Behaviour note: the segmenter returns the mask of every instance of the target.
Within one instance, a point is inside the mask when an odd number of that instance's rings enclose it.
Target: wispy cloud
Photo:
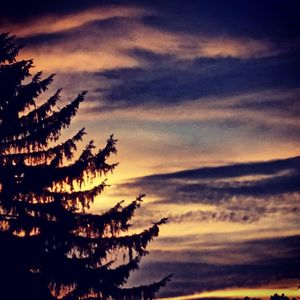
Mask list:
[[[28,43],[27,49],[25,48],[24,56],[34,56],[37,67],[57,72],[66,71],[87,71],[125,67],[141,66],[144,62],[138,57],[130,54],[133,49],[140,49],[163,55],[172,55],[180,59],[193,59],[199,57],[233,57],[243,59],[268,56],[278,53],[278,49],[268,40],[246,37],[236,37],[225,34],[212,37],[203,33],[199,34],[195,33],[173,32],[147,24],[144,20],[147,16],[161,16],[159,12],[153,9],[147,9],[135,6],[121,6],[107,6],[90,9],[79,12],[67,13],[63,15],[48,14],[29,21],[25,25],[21,22],[9,22],[5,25],[6,29],[18,35],[24,43]]]
[[[275,89],[285,89],[298,87],[299,82],[295,74],[295,65],[299,65],[295,54],[291,56],[285,56],[243,60],[235,58],[203,58],[199,58],[192,60],[179,60],[174,57],[169,55],[163,56],[151,52],[141,51],[135,51],[133,55],[144,60],[148,67],[128,68],[121,68],[98,73],[99,79],[104,78],[111,79],[112,85],[103,90],[99,90],[99,94],[103,95],[106,100],[111,103],[111,107],[137,106],[143,104],[155,105],[157,103],[164,105],[192,100],[203,99],[209,99],[209,96],[227,96],[236,97],[237,95]],[[298,102],[296,98],[295,106]],[[220,104],[215,101],[215,105]]]
[[[293,218],[300,212],[300,190],[299,186],[300,174],[300,160],[298,156],[294,158],[267,162],[240,164],[217,167],[209,167],[166,174],[154,175],[137,179],[129,183],[119,186],[127,189],[138,188],[158,199],[156,203],[186,205],[190,203],[207,204],[213,206],[204,210],[195,208],[189,211],[178,213],[169,213],[169,217],[172,222],[199,222],[203,223],[208,222],[217,222],[250,223],[257,222],[261,219],[276,215],[281,215],[284,219]]]
[[[144,9],[131,6],[104,6],[100,8],[90,8],[76,12],[70,13],[66,13],[63,15],[50,14],[39,17],[26,22],[26,27],[20,22],[16,23],[12,22],[5,25],[20,38],[28,37],[43,34],[48,34],[62,32],[79,27],[92,22],[108,20],[112,18],[123,17],[130,18],[134,18],[144,16],[146,12]]]
[[[191,261],[186,260],[185,251],[180,252],[176,254],[171,252],[164,253],[162,252],[153,253],[141,270],[141,280],[163,274],[175,273],[174,279],[161,294],[162,298],[165,295],[172,296],[187,295],[196,292],[200,292],[232,288],[255,287],[274,287],[281,278],[286,280],[281,284],[291,286],[291,284],[296,285],[299,274],[299,260],[296,253],[299,251],[299,236],[291,236],[289,237],[259,240],[259,239],[248,242],[229,244],[219,248],[206,250],[201,249],[193,255],[191,252]],[[173,257],[179,258],[183,256],[185,258],[176,262],[176,258],[171,261]],[[133,283],[138,277],[131,278]]]
[[[114,102],[101,98],[98,92],[92,93],[88,100],[83,106],[86,118],[96,117],[103,120],[113,117],[123,119],[130,119],[134,118],[139,120],[163,122],[181,122],[188,121],[225,122],[225,120],[230,120],[237,123],[252,123],[259,127],[259,124],[266,126],[282,126],[284,123],[289,131],[293,125],[296,131],[300,124],[298,121],[298,111],[300,107],[298,99],[299,89],[275,89],[256,92],[242,93],[238,95],[228,96],[207,96],[191,100],[179,100],[160,102],[160,99],[145,100],[145,97],[132,96],[132,100],[124,101],[118,101]],[[137,97],[140,101],[134,101]]]

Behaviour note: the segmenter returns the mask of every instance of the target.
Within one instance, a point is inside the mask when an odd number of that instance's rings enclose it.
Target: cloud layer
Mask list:
[[[294,288],[299,277],[299,254],[300,169],[299,146],[300,126],[299,3],[295,1],[241,1],[237,0],[219,1],[165,0],[121,1],[79,0],[54,0],[50,2],[29,0],[16,5],[14,1],[7,1],[0,8],[0,31],[15,33],[19,42],[26,45],[20,55],[21,59],[34,58],[35,71],[44,70],[46,74],[57,73],[56,80],[50,92],[64,86],[63,95],[68,101],[80,90],[89,89],[88,96],[73,124],[74,129],[85,126],[91,138],[102,141],[113,132],[119,138],[120,168],[114,175],[114,185],[105,197],[119,199],[145,193],[150,196],[137,215],[134,223],[136,227],[145,227],[162,217],[169,217],[170,223],[162,228],[161,237],[151,245],[150,252],[138,273],[132,277],[131,284],[151,281],[170,273],[175,273],[174,279],[160,295],[173,296],[232,287],[251,287],[280,286]],[[98,201],[93,210],[104,210],[103,201]]]
[[[300,209],[299,197],[300,188],[299,184],[300,176],[300,157],[294,157],[289,159],[265,162],[241,164],[216,167],[211,167],[189,170],[166,174],[154,175],[137,179],[129,183],[121,185],[120,188],[129,189],[139,189],[158,199],[159,203],[164,204],[174,204],[174,203],[186,205],[192,203],[212,205],[215,206],[213,210],[199,210],[189,211],[180,215],[176,215],[171,217],[174,222],[195,221],[204,221],[246,222],[256,222],[261,218],[279,213],[283,215],[296,215]]]
[[[189,170],[166,174],[161,174],[144,177],[118,187],[127,190],[141,189],[157,200],[147,206],[141,216],[141,226],[162,215],[168,215],[173,234],[170,238],[170,231],[158,240],[154,246],[149,259],[142,269],[142,278],[153,278],[157,275],[176,273],[173,283],[160,295],[167,296],[186,295],[204,291],[221,290],[225,288],[264,287],[285,279],[283,286],[287,286],[299,278],[299,234],[298,216],[300,209],[300,157],[282,160],[212,167]],[[133,283],[138,279],[134,276]]]

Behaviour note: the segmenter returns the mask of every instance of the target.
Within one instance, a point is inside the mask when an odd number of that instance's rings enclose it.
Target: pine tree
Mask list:
[[[84,90],[71,102],[59,110],[56,105],[60,99],[60,90],[41,104],[36,104],[53,80],[53,75],[43,79],[41,72],[31,77],[32,60],[16,60],[21,47],[16,45],[15,37],[8,34],[0,34],[0,266],[0,298],[7,300],[27,299],[34,300],[62,299],[66,300],[85,299],[153,299],[157,291],[169,280],[170,276],[152,284],[130,288],[124,288],[131,271],[138,268],[141,257],[147,253],[146,246],[158,234],[160,225],[166,222],[165,218],[138,234],[128,233],[129,223],[135,210],[141,205],[143,194],[128,205],[121,202],[106,212],[100,215],[87,212],[92,201],[102,192],[106,185],[105,181],[88,190],[75,189],[84,182],[102,178],[117,165],[106,162],[110,155],[116,153],[116,139],[111,135],[104,148],[96,151],[92,140],[75,159],[77,141],[81,140],[85,132],[84,128],[78,131],[72,138],[59,143],[61,131],[68,127],[86,93]],[[121,253],[125,257],[118,263],[109,260],[110,253]]]

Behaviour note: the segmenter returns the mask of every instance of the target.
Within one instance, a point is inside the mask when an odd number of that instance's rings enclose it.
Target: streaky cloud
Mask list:
[[[299,235],[279,238],[259,240],[260,239],[240,243],[226,244],[219,248],[207,250],[199,248],[195,253],[190,253],[191,260],[180,260],[181,253],[184,257],[186,249],[179,253],[169,252],[165,253],[158,251],[153,253],[153,255],[141,269],[142,278],[138,279],[153,277],[157,272],[168,273],[174,273],[174,279],[168,287],[160,295],[161,297],[166,296],[176,296],[199,292],[229,288],[258,287],[274,284],[283,277],[286,280],[297,280],[300,275],[299,271],[300,263],[297,253],[300,249],[300,240]],[[132,278],[133,283],[137,278]]]
[[[237,164],[222,166],[201,168],[197,169],[180,171],[172,173],[166,174],[160,174],[148,176],[136,180],[141,182],[149,180],[184,179],[198,179],[213,178],[211,179],[220,178],[228,178],[244,176],[249,175],[270,175],[275,174],[281,171],[288,170],[293,170],[299,173],[300,167],[300,156],[290,158],[277,160],[261,162],[253,162]]]
[[[179,32],[205,32],[212,36],[218,35],[221,29],[223,33],[238,37],[243,36],[251,36],[257,38],[272,37],[272,39],[278,42],[289,41],[293,39],[297,39],[299,35],[299,21],[298,23],[299,3],[296,1],[277,1],[270,0],[260,1],[242,2],[237,0],[221,1],[198,1],[188,0],[186,1],[165,1],[162,3],[153,1],[152,7],[159,6],[160,10],[164,13],[164,17],[156,16],[151,16],[143,18],[145,23],[155,27],[162,28],[165,30]],[[217,11],[217,18],[211,17],[215,15]]]
[[[246,224],[254,223],[272,216],[279,215],[287,222],[293,222],[300,210],[300,156],[285,159],[262,162],[245,163],[214,167],[208,167],[196,169],[179,171],[174,173],[160,174],[142,177],[120,185],[122,189],[141,189],[156,199],[156,205],[174,205],[201,204],[214,206],[207,208],[195,208],[182,212],[175,213],[170,211],[168,216],[171,221],[176,223],[189,222],[195,224],[211,222],[222,222]]]
[[[244,60],[238,58],[222,57],[206,58],[200,57],[193,60],[179,60],[169,55],[163,55],[150,51],[136,51],[132,55],[146,61],[146,67],[130,68],[118,68],[97,73],[96,76],[107,78],[114,79],[112,85],[104,90],[98,90],[99,94],[103,97],[110,109],[119,108],[134,107],[144,105],[152,106],[158,104],[161,106],[179,103],[194,100],[204,99],[209,96],[235,96],[242,93],[248,93],[275,88],[297,88],[300,83],[296,74],[298,72],[295,67],[299,64],[297,52],[292,54],[266,58],[256,58]],[[294,100],[294,106],[299,107],[299,101]],[[268,105],[269,110],[272,110],[272,105]],[[274,108],[278,107],[278,100]],[[256,108],[259,109],[259,103]],[[241,108],[241,104],[237,107]]]
[[[29,45],[26,55],[37,57],[37,66],[51,70],[55,69],[73,72],[97,70],[108,70],[119,67],[143,66],[144,62],[136,55],[131,55],[132,49],[139,49],[163,55],[172,55],[178,59],[191,60],[200,57],[229,57],[243,59],[273,56],[281,53],[281,49],[268,40],[260,39],[255,39],[251,37],[233,37],[229,35],[221,35],[214,37],[208,35],[192,33],[171,32],[145,24],[141,18],[146,15],[160,15],[159,11],[144,9],[138,6],[106,6],[69,14],[62,17],[50,14],[39,19],[28,21],[25,27],[22,22],[18,23],[13,22],[5,24],[6,29],[17,33],[21,41]],[[66,58],[72,61],[77,61],[80,68],[74,63],[72,69],[70,64],[66,65]],[[106,58],[112,65],[97,63],[97,55],[100,61]],[[121,63],[120,59],[135,61],[129,65]],[[51,56],[52,64],[47,63],[50,57],[43,55],[44,51]],[[112,57],[119,58],[118,64],[114,63]],[[71,60],[76,55],[76,59]]]
[[[78,28],[88,23],[91,23],[95,21],[106,20],[111,19],[117,17],[122,17],[133,18],[140,17],[146,13],[142,8],[135,7],[131,6],[108,6],[96,7],[87,9],[76,12],[69,13],[65,13],[63,16],[54,14],[45,15],[39,18],[34,19],[27,21],[26,26],[17,22],[12,22],[5,25],[15,34],[19,37],[25,37],[36,36],[42,34],[47,34],[49,39],[51,40],[51,33],[57,33],[67,31],[71,29]]]

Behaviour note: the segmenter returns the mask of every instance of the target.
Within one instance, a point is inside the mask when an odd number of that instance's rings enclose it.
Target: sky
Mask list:
[[[7,1],[0,9],[0,31],[16,34],[18,43],[25,45],[20,54],[20,59],[34,58],[34,72],[43,70],[45,76],[55,73],[56,77],[49,93],[63,87],[62,105],[73,99],[80,90],[89,90],[86,98],[72,124],[62,137],[68,136],[85,126],[88,136],[85,140],[92,139],[101,147],[112,132],[118,139],[118,155],[111,160],[120,163],[114,174],[108,177],[111,186],[93,206],[93,212],[100,212],[121,199],[132,200],[142,192],[147,195],[134,220],[135,228],[143,228],[163,217],[169,217],[169,223],[161,228],[161,235],[149,246],[150,254],[144,259],[139,272],[132,274],[129,284],[133,285],[156,280],[170,273],[174,274],[173,280],[158,294],[165,299],[194,299],[199,296],[236,295],[241,294],[267,296],[270,292],[281,291],[295,295],[300,284],[300,224],[298,215],[300,210],[300,78],[299,74],[300,24],[300,1],[255,0],[241,1],[187,1],[148,1],[54,0],[50,1]]]

